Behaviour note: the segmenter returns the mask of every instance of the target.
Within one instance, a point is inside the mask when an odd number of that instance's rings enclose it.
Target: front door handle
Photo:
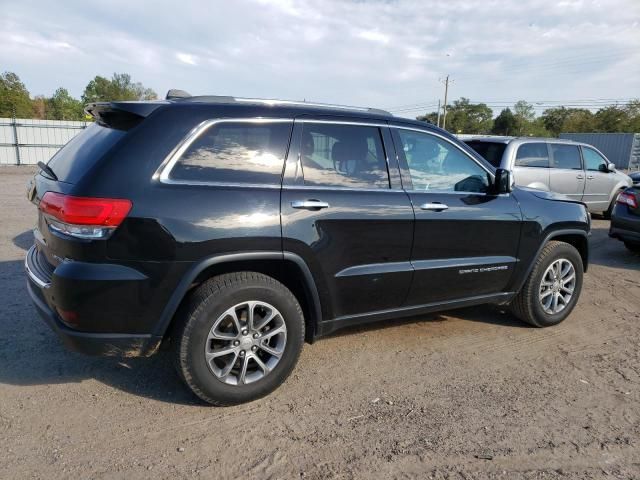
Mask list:
[[[325,208],[329,208],[329,204],[326,202],[315,200],[298,200],[290,202],[293,209],[300,209],[317,210]]]
[[[421,205],[420,204],[420,209],[423,210],[440,211],[445,210],[449,208],[446,204],[438,203],[426,203]]]
[[[589,175],[588,174],[587,179],[592,179],[595,177],[593,175]]]
[[[585,177],[581,174],[579,174],[575,177],[578,179],[582,179]]]

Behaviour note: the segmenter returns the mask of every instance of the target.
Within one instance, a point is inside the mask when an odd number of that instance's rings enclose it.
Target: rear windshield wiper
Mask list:
[[[45,173],[48,174],[46,175],[57,182],[58,178],[54,171],[46,164],[44,162],[40,161],[37,164],[40,169]]]

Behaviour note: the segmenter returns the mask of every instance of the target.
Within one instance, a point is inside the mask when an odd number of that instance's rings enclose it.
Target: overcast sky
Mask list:
[[[78,97],[95,74],[110,77],[113,72],[125,72],[163,96],[169,88],[182,88],[193,94],[216,94],[253,97],[297,99],[388,108],[400,115],[414,116],[432,108],[443,95],[443,85],[439,82],[448,72],[453,80],[449,99],[463,97],[486,102],[496,109],[520,99],[540,102],[539,109],[556,100],[595,106],[599,100],[640,98],[640,0],[520,0],[516,1],[456,0],[351,0],[274,0],[138,2],[130,0],[87,1],[57,1],[0,0],[0,69],[16,72],[32,94],[50,95],[61,85]]]

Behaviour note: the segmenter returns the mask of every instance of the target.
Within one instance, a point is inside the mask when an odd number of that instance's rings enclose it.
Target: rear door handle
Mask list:
[[[579,174],[575,177],[578,179],[582,179],[585,177],[581,174]]]
[[[449,208],[446,204],[438,203],[427,203],[420,205],[420,210],[440,211],[445,210]]]
[[[329,204],[326,202],[315,200],[298,200],[290,202],[293,209],[305,209],[314,210],[326,208],[329,208]]]
[[[593,175],[589,175],[588,174],[587,179],[592,179],[595,177]]]

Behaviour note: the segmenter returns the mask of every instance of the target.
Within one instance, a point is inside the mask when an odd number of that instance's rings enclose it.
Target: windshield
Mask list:
[[[468,141],[467,144],[477,152],[486,160],[495,167],[500,167],[502,157],[506,147],[506,143],[479,141]]]

